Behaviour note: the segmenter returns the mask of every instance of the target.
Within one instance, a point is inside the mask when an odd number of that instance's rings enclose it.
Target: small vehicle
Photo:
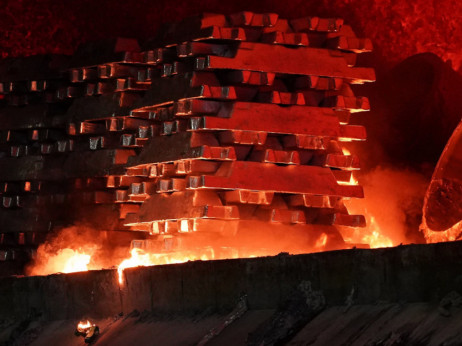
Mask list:
[[[91,323],[87,320],[86,322],[81,321],[77,326],[77,327],[74,333],[76,336],[80,336],[84,337],[85,344],[86,343],[90,343],[96,339],[96,338],[99,334],[99,327],[96,325]]]

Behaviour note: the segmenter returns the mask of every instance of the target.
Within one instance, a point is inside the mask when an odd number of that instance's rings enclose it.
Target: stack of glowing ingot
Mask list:
[[[208,238],[230,238],[259,229],[275,229],[287,234],[295,230],[306,232],[306,237],[314,244],[324,235],[333,241],[322,242],[327,248],[339,246],[339,235],[334,226],[364,227],[364,216],[349,215],[343,203],[344,198],[363,198],[361,186],[348,184],[353,170],[359,169],[358,157],[342,153],[342,141],[362,141],[367,138],[363,126],[348,125],[351,113],[369,110],[368,98],[354,96],[350,85],[374,81],[373,69],[354,67],[357,54],[371,50],[370,40],[358,38],[341,19],[305,18],[293,20],[280,19],[278,15],[243,12],[230,16],[207,14],[164,27],[158,36],[140,49],[134,40],[117,40],[100,44],[82,46],[69,63],[68,74],[58,74],[55,82],[46,80],[41,101],[25,101],[26,105],[13,105],[16,93],[15,85],[26,85],[24,80],[3,83],[4,101],[1,118],[13,117],[12,123],[2,121],[2,130],[9,133],[5,147],[9,157],[0,158],[4,207],[13,207],[17,210],[1,211],[0,218],[8,218],[15,212],[33,219],[18,219],[14,229],[4,228],[3,233],[34,234],[68,223],[88,223],[102,230],[128,232],[139,231],[150,238],[158,251],[179,247],[192,237],[202,240],[205,247]],[[30,87],[21,92],[27,97],[38,92]],[[64,213],[55,213],[54,204],[60,204]],[[60,110],[49,114],[49,108],[58,105]],[[17,118],[4,110],[17,111]],[[30,119],[22,115],[30,109]]]

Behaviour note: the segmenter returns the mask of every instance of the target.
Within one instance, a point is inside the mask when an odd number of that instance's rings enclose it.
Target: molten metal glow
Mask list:
[[[357,179],[355,178],[353,174],[351,174],[350,178],[349,185],[359,185],[359,183]]]
[[[277,244],[274,244],[274,248],[260,248],[257,246],[250,246],[246,249],[240,248],[241,249],[219,246],[185,250],[173,252],[157,253],[149,253],[139,248],[133,248],[130,252],[130,258],[123,260],[118,267],[118,280],[120,285],[123,285],[124,281],[123,273],[125,269],[134,267],[183,263],[190,261],[195,261],[200,260],[204,261],[211,260],[260,257],[265,256],[274,256],[281,252],[281,241]],[[309,247],[291,248],[290,253],[294,254],[325,251],[328,244],[328,234],[322,233],[316,241],[314,246]],[[301,241],[304,239],[298,239]]]
[[[354,177],[353,173],[351,173],[350,180],[349,182],[345,182],[339,181],[338,183],[341,185],[357,185],[359,184],[358,180]],[[344,148],[342,148],[342,151],[343,155],[351,155],[351,153],[348,149]]]
[[[432,231],[423,223],[420,228],[421,228],[427,243],[432,243],[452,241],[460,240],[462,237],[462,220],[461,220],[450,228],[444,231]]]
[[[85,271],[89,270],[89,265],[93,252],[88,250],[78,249],[64,248],[53,254],[44,253],[44,251],[38,251],[38,256],[40,256],[40,260],[30,271],[30,275],[46,275],[56,273],[68,273]]]
[[[65,253],[67,256],[64,265],[63,273],[67,273],[83,271],[88,271],[88,264],[90,263],[91,255],[77,251],[69,249],[64,249],[62,252],[63,256]]]
[[[203,260],[238,258],[237,252],[233,255],[223,256],[216,258],[214,250],[210,248],[203,251],[182,251],[171,253],[148,253],[141,249],[137,248],[134,248],[130,251],[131,257],[124,260],[118,267],[118,276],[119,284],[123,285],[123,269],[141,266],[147,266],[168,264],[183,263],[190,261]]]
[[[350,177],[350,181],[347,182],[339,181],[338,182],[339,185],[359,185],[359,184],[358,180],[354,177],[353,172]]]
[[[375,217],[366,215],[366,222],[367,226],[364,228],[350,228],[341,230],[342,235],[347,243],[357,246],[361,247],[378,248],[391,247],[395,245],[392,240],[392,239],[385,235],[382,227],[376,221]]]
[[[82,332],[86,329],[87,329],[95,325],[88,320],[86,321],[80,321],[77,326],[77,330],[81,332]]]
[[[140,249],[135,248],[130,251],[131,257],[127,259],[124,260],[118,267],[118,276],[119,284],[123,284],[123,270],[127,268],[135,267],[140,266],[146,266],[151,265],[153,264],[150,258],[149,254]]]
[[[372,201],[366,199],[362,199],[358,200],[347,200],[345,203],[350,213],[364,215],[366,219],[366,228],[357,228],[345,230],[342,234],[346,242],[353,244],[363,245],[367,245],[371,248],[376,248],[391,247],[394,245],[392,240],[387,236],[385,234],[384,228],[380,225],[373,213],[370,209],[368,204]],[[349,182],[345,184],[349,185],[358,185],[359,182],[352,172]],[[345,155],[349,154],[348,149],[343,148],[342,150]]]
[[[327,234],[323,233],[320,238],[316,241],[315,247],[316,249],[320,249],[322,252],[322,249],[326,246],[327,240],[328,239]]]
[[[244,232],[237,238],[218,238],[209,241],[208,245],[204,246],[201,240],[187,237],[190,243],[184,244],[181,240],[173,252],[169,244],[167,249],[157,249],[143,248],[138,246],[155,246],[156,239],[135,245],[127,256],[127,250],[123,247],[109,251],[103,248],[104,238],[98,239],[98,230],[87,230],[82,234],[82,230],[76,227],[64,230],[53,239],[38,248],[35,260],[27,269],[27,275],[46,275],[56,273],[67,273],[112,267],[118,263],[118,279],[122,286],[124,282],[123,269],[134,267],[171,264],[202,260],[210,260],[274,256],[281,252],[296,254],[325,251],[329,249],[338,249],[342,247],[342,243],[329,239],[329,232],[320,232],[308,241],[306,229],[296,227],[292,230],[288,226],[277,235],[277,226],[269,229],[253,229],[253,232]],[[272,238],[265,236],[272,233]]]
[[[364,228],[351,228],[347,230],[343,230],[342,234],[346,242],[353,245],[362,247],[377,248],[391,247],[395,245],[391,239],[385,235],[385,233],[373,216],[366,216],[366,220],[367,226]]]
[[[349,151],[348,149],[343,147],[342,150],[343,155],[351,155],[350,149]]]
[[[369,232],[365,232],[361,239],[361,242],[368,244],[371,248],[375,248],[392,247],[393,243],[391,239],[382,234],[380,227],[373,216],[369,216],[368,219],[368,226]]]
[[[151,250],[150,246],[142,247],[137,246],[131,249],[127,259],[127,248],[121,248],[119,253],[101,251],[104,240],[94,238],[98,231],[91,230],[82,237],[80,229],[65,230],[58,238],[58,242],[49,242],[47,246],[39,247],[36,262],[27,274],[34,275],[45,275],[58,272],[66,273],[111,267],[118,263],[118,280],[120,285],[124,285],[124,269],[133,267],[172,264],[200,260],[211,260],[268,256],[274,256],[281,252],[287,252],[293,254],[309,253],[344,248],[343,242],[336,243],[330,235],[329,231],[323,232],[319,229],[318,235],[307,242],[306,230],[289,227],[278,236],[273,235],[274,239],[266,238],[268,234],[274,233],[277,228],[274,224],[274,229],[253,229],[249,232],[242,232],[239,238],[231,238],[226,241],[225,245],[218,240],[211,241],[205,248],[200,241],[181,245],[173,253],[171,248],[159,250],[155,247]],[[354,246],[376,248],[393,246],[405,242],[403,235],[405,231],[397,226],[395,221],[399,221],[405,217],[389,206],[399,205],[400,200],[384,200],[384,190],[387,185],[382,184],[389,176],[394,177],[391,171],[371,173],[383,188],[375,191],[369,181],[365,182],[370,185],[365,187],[367,199],[345,199],[343,203],[351,214],[365,215],[367,226],[363,228],[341,227],[337,228],[347,244],[346,247]],[[187,223],[181,223],[180,229],[182,233],[189,231]],[[352,173],[351,180],[346,184],[357,185],[358,180]],[[344,149],[344,154],[349,155],[348,151]],[[391,179],[392,183],[397,180]],[[190,240],[194,238],[183,238]]]

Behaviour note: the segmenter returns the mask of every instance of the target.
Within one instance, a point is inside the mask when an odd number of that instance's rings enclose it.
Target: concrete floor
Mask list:
[[[354,305],[347,309],[346,306],[336,306],[327,308],[308,323],[288,341],[283,343],[289,345],[446,345],[462,345],[462,309],[454,306],[443,311],[437,306],[427,303],[400,304]],[[135,313],[125,317],[120,316],[95,321],[101,330],[100,337],[92,344],[113,346],[168,345],[196,345],[213,328],[223,323],[227,315],[207,314],[191,316],[158,316],[148,313],[140,314]],[[62,345],[84,345],[83,337],[73,336],[77,320],[61,320],[48,322],[32,321],[12,338],[11,333],[19,324],[4,325],[0,337],[0,345],[33,345],[37,346]],[[219,346],[246,345],[247,335],[271,317],[276,310],[249,310],[240,318],[228,326],[217,336],[211,339],[207,344]]]

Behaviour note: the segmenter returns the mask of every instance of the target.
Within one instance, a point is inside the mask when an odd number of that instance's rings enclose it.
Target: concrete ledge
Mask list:
[[[344,305],[348,296],[352,297],[354,304],[431,302],[437,302],[450,291],[462,292],[462,242],[436,244],[399,246],[394,248],[368,250],[362,249],[345,250],[303,255],[283,255],[261,258],[196,262],[162,266],[132,268],[125,270],[125,284],[119,288],[116,270],[106,270],[54,275],[43,277],[4,278],[0,280],[0,318],[24,318],[32,315],[47,320],[68,319],[85,317],[98,318],[112,316],[121,312],[127,313],[135,309],[164,313],[179,313],[186,314],[202,311],[227,311],[234,307],[240,295],[247,294],[249,309],[276,309],[301,281],[310,281],[313,289],[322,291],[329,305]]]

